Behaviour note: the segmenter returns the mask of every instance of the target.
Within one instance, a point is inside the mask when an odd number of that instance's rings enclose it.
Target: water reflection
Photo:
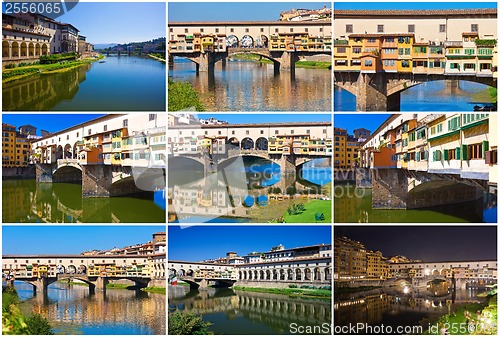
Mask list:
[[[376,289],[368,291],[349,294],[335,295],[334,312],[334,321],[336,326],[344,326],[355,325],[358,323],[365,323],[371,326],[392,326],[396,332],[396,326],[416,326],[424,319],[434,318],[453,311],[455,306],[461,304],[468,302],[477,302],[478,289],[459,289],[444,296],[434,296],[426,290],[405,295],[389,289]],[[367,331],[358,331],[359,334],[363,334]]]
[[[209,328],[217,334],[290,334],[290,323],[296,323],[300,325],[320,325],[324,323],[331,324],[331,302],[319,300],[294,298],[282,295],[254,293],[228,289],[189,290],[189,288],[180,286],[169,287],[169,312],[177,310],[202,314],[205,319],[215,324]]]
[[[165,210],[154,202],[153,192],[145,192],[141,194],[125,197],[101,198],[82,198],[82,186],[78,184],[56,183],[37,183],[33,180],[4,180],[2,188],[2,221],[7,223],[28,222],[63,223],[94,222],[114,223],[123,222],[165,222]]]
[[[435,81],[431,82],[426,82],[406,90],[401,93],[401,111],[473,111],[474,105],[485,103],[491,103],[492,97],[490,96],[486,85],[472,82],[463,81],[459,81],[459,87],[447,84],[447,81]],[[334,93],[335,111],[356,111],[356,97],[350,93],[335,86]]]
[[[150,334],[161,335],[166,333],[166,310],[165,295],[156,294],[139,291],[108,289],[104,292],[96,291],[94,295],[89,295],[88,287],[68,285],[61,283],[50,285],[46,293],[34,293],[27,288],[32,286],[16,281],[15,286],[22,299],[32,295],[22,303],[22,309],[28,313],[38,313],[48,318],[58,331],[76,328],[78,332],[85,334]]]
[[[283,213],[286,209],[276,208],[278,204],[290,205],[294,199],[304,203],[311,199],[328,198],[323,193],[321,185],[316,183],[326,183],[331,181],[331,167],[305,167],[296,174],[281,174],[279,165],[268,162],[244,162],[240,157],[231,164],[220,170],[216,174],[204,175],[203,171],[192,170],[183,163],[177,170],[173,162],[169,163],[169,187],[168,192],[169,222],[179,221],[184,222],[221,220],[221,217],[229,217],[237,221],[257,221],[274,219]],[[263,212],[266,208],[271,210]]]
[[[406,210],[372,210],[372,189],[358,189],[353,185],[347,185],[335,184],[334,193],[334,222],[341,223],[360,223],[377,222],[377,223],[413,222],[483,222],[482,214],[483,204],[482,200],[449,205],[438,206],[426,208]]]
[[[165,64],[147,57],[110,56],[106,58],[104,63],[97,63],[87,64],[61,73],[37,75],[4,84],[2,91],[2,106],[4,111],[44,111],[48,110],[67,111],[129,111],[133,110],[150,111],[165,111],[166,87],[165,81],[166,69]]]
[[[216,63],[214,74],[203,72],[196,74],[193,62],[176,59],[173,69],[169,69],[169,75],[175,80],[190,82],[199,94],[206,111],[332,111],[332,97],[331,70],[319,69],[306,69],[296,68],[295,77],[291,76],[290,72],[283,72],[278,75],[274,75],[274,66],[270,64],[262,64],[255,62],[228,62],[224,69],[221,63]]]

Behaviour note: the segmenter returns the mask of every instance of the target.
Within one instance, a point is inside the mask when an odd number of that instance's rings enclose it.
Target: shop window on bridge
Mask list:
[[[351,60],[351,66],[360,66],[361,64],[361,60]]]
[[[337,47],[337,53],[346,53],[346,48],[344,47]]]
[[[353,47],[353,48],[352,50],[354,54],[360,54],[362,52],[362,48],[360,47]]]
[[[465,63],[464,66],[464,70],[475,70],[475,64],[471,63]]]
[[[483,153],[482,151],[483,147],[481,143],[480,144],[476,144],[470,145],[467,146],[467,159],[473,160],[474,159],[482,159],[483,157]]]
[[[494,165],[492,164],[497,164],[497,150],[492,150],[490,151],[485,151],[485,164]]]
[[[460,126],[460,116],[458,116],[453,118],[448,121],[448,131],[450,131],[457,130]]]
[[[371,67],[373,65],[372,60],[365,60],[364,63],[365,66]]]

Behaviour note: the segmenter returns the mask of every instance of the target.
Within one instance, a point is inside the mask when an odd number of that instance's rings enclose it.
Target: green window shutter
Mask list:
[[[448,151],[446,148],[444,151],[444,160],[447,161],[448,159]]]
[[[463,144],[462,147],[462,160],[467,160],[468,150],[468,148],[466,144]]]
[[[416,161],[420,161],[420,152],[416,152]]]
[[[484,160],[485,156],[485,152],[489,150],[489,142],[487,141],[483,141],[482,144],[482,157]]]
[[[460,160],[460,147],[457,147],[456,150],[456,159],[459,160]]]

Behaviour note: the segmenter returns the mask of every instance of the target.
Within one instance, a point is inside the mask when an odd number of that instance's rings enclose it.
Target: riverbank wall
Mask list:
[[[36,171],[34,165],[29,165],[31,166],[21,167],[3,167],[2,170],[2,179],[35,179],[36,177]]]
[[[264,288],[275,288],[282,289],[289,288],[289,285],[295,285],[298,289],[302,286],[313,286],[315,287],[328,286],[331,284],[327,282],[320,282],[322,283],[314,282],[292,282],[294,281],[286,282],[265,282],[243,281],[240,280],[235,283],[235,286],[247,287]]]
[[[167,284],[165,279],[154,279],[150,281],[148,285],[150,287],[159,287],[166,288]]]

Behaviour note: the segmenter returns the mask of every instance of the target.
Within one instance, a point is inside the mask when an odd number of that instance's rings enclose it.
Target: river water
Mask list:
[[[153,192],[123,197],[101,198],[82,198],[82,188],[81,184],[57,183],[37,183],[33,180],[2,180],[2,223],[18,223],[22,222],[37,223],[45,222],[58,223],[75,223],[79,222],[92,223],[116,223],[120,222],[135,223],[162,223],[166,222],[165,199],[165,194],[159,193],[155,196]]]
[[[334,192],[334,222],[343,223],[370,223],[368,222],[383,223],[414,222],[432,223],[469,222],[483,222],[483,201],[468,202],[457,204],[438,206],[426,208],[406,210],[372,210],[372,189],[358,189],[351,185],[336,185]]]
[[[332,171],[330,166],[315,166],[315,163],[323,163],[322,158],[305,163],[297,175],[281,175],[279,165],[265,160],[245,158],[238,166],[234,163],[224,168],[220,167],[218,173],[205,177],[203,170],[190,165],[195,161],[187,161],[177,157],[169,161],[169,222],[267,222],[284,214],[288,206],[296,200],[305,204],[308,200],[308,196],[318,199],[327,197],[321,187],[332,181]],[[331,211],[331,201],[326,201],[330,206],[327,211]]]
[[[456,305],[479,301],[477,294],[485,290],[470,289],[460,289],[446,296],[434,297],[427,293],[407,294],[398,293],[390,289],[377,289],[369,291],[335,296],[334,309],[334,320],[337,332],[343,327],[355,326],[360,323],[369,326],[374,331],[382,326],[386,327],[385,331],[392,330],[393,335],[399,327],[411,328],[421,325],[424,331],[429,328],[429,324],[433,324],[432,320],[453,310]],[[357,334],[372,334],[364,325],[364,329],[359,330]],[[414,329],[412,333],[405,331],[409,334],[423,334]]]
[[[435,81],[421,84],[411,88],[401,93],[401,98],[400,111],[464,111],[472,112],[476,104],[482,105],[485,103],[491,103],[491,99],[487,93],[487,86],[482,84],[464,81],[459,81],[459,88],[452,88],[446,87],[446,81]],[[335,86],[334,93],[334,111],[356,111],[356,97],[350,93]]]
[[[291,334],[290,323],[296,323],[303,326],[331,324],[331,317],[332,313],[331,302],[326,300],[293,298],[283,295],[250,292],[227,289],[220,289],[210,288],[206,290],[189,290],[189,287],[177,286],[169,286],[169,312],[181,311],[201,314],[204,320],[214,324],[208,329],[216,334],[233,335],[260,335]]]
[[[53,74],[37,75],[4,84],[2,89],[3,111],[164,111],[166,107],[166,64],[148,57],[124,56],[110,56],[103,59],[104,63],[94,62],[65,72]]]
[[[199,96],[206,111],[332,111],[332,91],[331,70],[321,69],[310,69],[296,68],[294,79],[289,72],[283,71],[278,75],[274,75],[274,64],[262,64],[257,62],[243,61],[228,61],[224,70],[220,61],[216,63],[214,73],[212,77],[203,72],[196,74],[195,64],[185,59],[175,58],[174,67],[169,69],[169,76],[175,81],[186,81],[192,84]]]
[[[138,290],[108,289],[104,292],[98,291],[90,296],[88,287],[57,282],[50,285],[46,293],[33,293],[32,286],[26,283],[15,281],[15,287],[21,301],[20,309],[27,315],[38,313],[47,318],[50,322],[56,334],[74,335],[79,334],[102,335],[138,335],[143,334],[166,335],[166,300],[165,295],[145,292]]]

